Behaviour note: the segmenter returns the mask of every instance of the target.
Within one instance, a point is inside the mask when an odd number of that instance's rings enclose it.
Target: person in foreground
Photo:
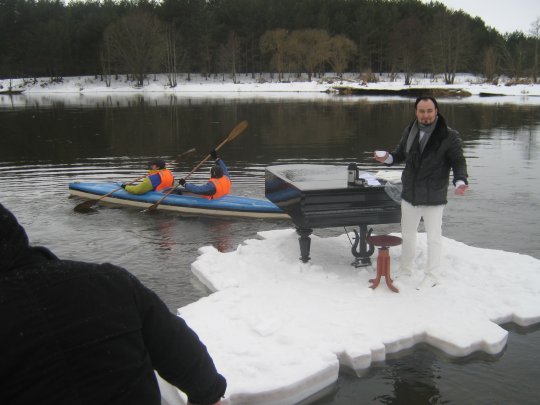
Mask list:
[[[161,397],[154,369],[164,379],[186,393],[191,404],[218,404],[226,389],[226,380],[217,370],[205,346],[181,318],[172,314],[158,296],[125,269],[109,264],[97,264],[59,259],[47,248],[30,246],[26,232],[12,213],[0,203],[0,403],[14,405],[22,404],[87,405],[109,404],[132,405],[161,405]]]
[[[427,236],[427,261],[424,278],[418,287],[419,289],[437,286],[437,274],[440,270],[442,235],[442,219],[444,207],[447,203],[450,169],[453,173],[454,194],[463,195],[468,188],[467,166],[458,132],[447,126],[445,119],[439,112],[437,101],[432,97],[417,97],[415,104],[415,119],[404,130],[397,148],[391,153],[384,151],[375,151],[375,160],[390,165],[406,162],[402,175],[401,225],[403,241],[400,261],[401,275],[411,275],[415,256],[417,230],[422,216]]]
[[[213,150],[209,153],[214,160],[214,164],[211,169],[210,173],[211,177],[209,181],[204,185],[200,186],[188,183],[183,177],[179,181],[179,185],[184,187],[184,190],[190,193],[201,195],[209,199],[216,199],[224,196],[230,193],[231,187],[231,182],[227,167],[223,161],[217,155],[217,151]],[[179,194],[184,193],[180,189]]]
[[[174,182],[174,176],[170,170],[166,169],[166,162],[162,159],[153,159],[149,164],[149,171],[147,176],[137,185],[132,185],[122,184],[122,187],[128,192],[132,194],[138,194],[136,195],[144,194],[150,191],[160,191],[172,187]]]

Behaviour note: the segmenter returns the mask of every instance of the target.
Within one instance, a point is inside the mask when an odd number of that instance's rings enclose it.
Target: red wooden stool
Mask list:
[[[402,240],[400,237],[388,235],[376,235],[374,236],[368,236],[366,239],[367,243],[378,247],[377,268],[376,278],[368,280],[372,284],[369,288],[375,289],[379,285],[381,277],[384,276],[388,288],[394,292],[400,292],[392,283],[392,280],[390,276],[390,264],[389,247],[400,245]]]

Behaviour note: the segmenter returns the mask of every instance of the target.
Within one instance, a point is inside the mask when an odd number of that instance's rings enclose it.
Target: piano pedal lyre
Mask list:
[[[371,258],[370,258],[373,254],[376,246],[370,245],[368,250],[368,245],[366,240],[371,234],[373,230],[371,227],[369,231],[367,231],[367,225],[359,225],[360,234],[355,228],[353,231],[355,235],[352,246],[351,251],[355,259],[355,260],[350,264],[356,268],[361,267],[366,267],[371,265]]]

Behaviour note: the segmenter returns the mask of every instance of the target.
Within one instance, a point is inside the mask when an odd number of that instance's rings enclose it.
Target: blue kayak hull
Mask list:
[[[266,200],[230,195],[214,200],[210,200],[199,196],[170,194],[161,201],[157,209],[196,215],[246,217],[261,218],[279,218],[286,219],[291,218],[276,205]],[[87,199],[94,200],[113,192],[112,194],[100,200],[100,203],[145,208],[149,207],[160,200],[165,194],[160,192],[149,192],[142,195],[131,194],[122,189],[119,183],[74,182],[69,184],[70,195]]]

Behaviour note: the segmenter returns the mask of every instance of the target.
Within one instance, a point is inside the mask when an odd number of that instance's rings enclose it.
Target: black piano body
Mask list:
[[[360,172],[359,176],[368,181],[363,185],[348,185],[348,170],[347,166],[299,164],[285,165],[267,166],[265,176],[265,196],[289,215],[295,225],[299,238],[301,255],[300,259],[304,262],[310,261],[310,235],[315,228],[350,226],[359,226],[359,232],[355,231],[355,235],[352,252],[356,259],[353,265],[362,267],[371,263],[370,257],[374,250],[374,246],[367,247],[368,225],[398,223],[401,219],[400,204],[392,199],[385,190],[386,182],[367,172]]]

